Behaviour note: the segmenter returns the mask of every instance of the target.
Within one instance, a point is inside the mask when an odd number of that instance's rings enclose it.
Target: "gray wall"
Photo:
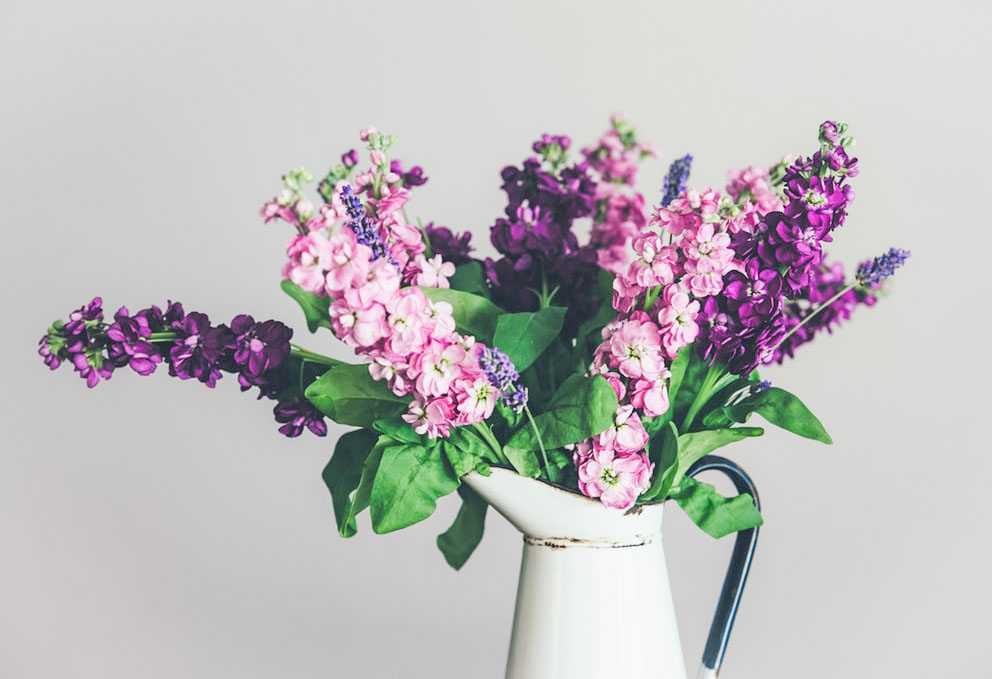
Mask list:
[[[414,214],[473,232],[487,253],[487,228],[502,207],[498,170],[528,153],[529,143],[542,131],[570,133],[579,143],[595,138],[614,109],[627,111],[666,157],[644,171],[642,187],[653,197],[668,160],[691,150],[696,185],[721,185],[725,170],[811,149],[819,122],[829,116],[851,123],[862,164],[853,212],[831,251],[850,264],[895,244],[915,251],[890,297],[770,376],[805,399],[835,437],[829,448],[775,431],[731,451],[760,483],[767,524],[724,671],[731,678],[890,676],[921,678],[983,673],[989,599],[988,430],[988,190],[988,3],[559,3],[283,3],[40,3],[4,0],[0,28],[0,161],[4,369],[0,471],[0,678],[47,677],[499,677],[508,637],[521,541],[498,517],[490,517],[486,541],[461,574],[448,570],[432,542],[456,511],[448,501],[431,521],[399,534],[339,539],[320,474],[335,438],[286,440],[276,434],[269,411],[226,380],[214,391],[159,375],[145,380],[125,372],[91,392],[67,369],[50,375],[33,351],[49,321],[101,293],[109,309],[177,299],[225,320],[242,311],[303,325],[301,315],[277,287],[287,228],[261,225],[256,209],[277,190],[279,174],[300,164],[322,172],[369,122],[402,138],[396,154],[426,167],[432,181],[415,196]],[[711,541],[673,510],[666,537],[687,657],[697,659],[731,543]],[[310,347],[347,355],[322,336],[303,339]]]

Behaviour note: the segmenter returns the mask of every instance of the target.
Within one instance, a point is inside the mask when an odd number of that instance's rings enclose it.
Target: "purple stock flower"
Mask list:
[[[260,376],[281,366],[290,353],[290,341],[294,332],[281,322],[273,320],[256,323],[250,315],[239,315],[232,320],[230,330],[235,335],[233,361],[243,372],[254,377]]]
[[[895,270],[903,265],[910,256],[910,251],[896,248],[891,248],[888,252],[869,261],[863,262],[857,269],[856,277],[859,284],[869,288],[876,288],[886,279],[894,274]]]
[[[472,233],[467,231],[457,236],[447,227],[436,226],[432,223],[428,223],[425,228],[433,253],[442,255],[443,259],[456,265],[460,265],[472,261],[470,254],[473,249],[470,243]]]
[[[154,372],[163,357],[159,348],[147,340],[151,333],[149,314],[140,312],[132,318],[126,307],[121,307],[115,314],[115,321],[106,329],[108,358],[117,367],[128,365],[138,374],[146,376]]]
[[[327,427],[323,414],[304,398],[294,398],[294,399],[278,402],[273,411],[276,421],[283,424],[278,431],[288,437],[296,437],[300,435],[304,428],[309,429],[313,434],[323,437],[327,432]]]
[[[172,325],[178,337],[176,341],[169,350],[170,362],[170,374],[181,379],[196,379],[212,389],[221,375],[220,365],[234,338],[230,330],[225,326],[211,327],[208,317],[203,313],[191,312],[180,322]]]
[[[517,413],[526,406],[528,396],[526,388],[520,384],[520,378],[519,374],[509,357],[496,347],[484,347],[479,357],[479,364],[491,384],[500,390],[500,399],[504,406],[510,407]]]
[[[342,164],[346,169],[350,169],[354,167],[358,164],[359,158],[357,151],[354,148],[341,155],[341,160]]]
[[[783,282],[779,272],[772,268],[764,268],[759,258],[752,258],[745,266],[744,271],[732,271],[726,275],[722,295],[726,300],[728,309],[737,317],[743,326],[751,328],[763,325],[769,322],[782,308]]]
[[[402,182],[405,188],[410,188],[423,185],[428,181],[428,177],[423,174],[423,168],[419,166],[414,166],[409,170],[405,172],[401,160],[392,160],[390,164],[390,171],[400,176]]]
[[[686,155],[673,161],[670,166],[664,184],[664,194],[660,204],[663,206],[667,206],[686,189],[687,182],[690,174],[693,158],[691,154]]]

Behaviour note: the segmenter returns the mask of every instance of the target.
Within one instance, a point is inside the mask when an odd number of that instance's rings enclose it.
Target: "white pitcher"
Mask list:
[[[493,468],[491,476],[469,474],[464,481],[524,534],[524,547],[506,675],[506,679],[685,679],[686,675],[662,543],[662,504],[651,504],[625,511],[606,508],[599,502],[502,468]],[[739,533],[698,676],[702,678],[717,677],[757,539],[757,528]],[[748,476],[729,460],[711,455],[694,465],[689,474],[718,469],[732,478],[739,492],[750,492],[756,503],[759,499]]]

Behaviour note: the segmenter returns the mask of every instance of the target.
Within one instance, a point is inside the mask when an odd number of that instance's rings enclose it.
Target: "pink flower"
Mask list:
[[[371,250],[366,246],[359,244],[353,232],[349,229],[341,229],[330,238],[330,256],[327,264],[324,285],[327,292],[332,295],[359,283],[367,277],[370,266]],[[322,237],[321,233],[313,233],[311,237]]]
[[[690,233],[686,232],[689,238],[682,241],[683,250],[687,257],[698,262],[705,261],[710,262],[714,270],[720,270],[733,259],[734,251],[730,249],[730,234],[716,230],[713,223],[706,222],[700,225]]]
[[[383,306],[376,303],[365,309],[354,308],[347,299],[350,295],[334,301],[330,307],[330,312],[332,328],[337,336],[347,344],[362,347],[369,347],[389,335],[389,327],[386,321],[386,312]]]
[[[415,257],[413,266],[419,271],[414,280],[415,285],[427,287],[442,288],[450,288],[448,278],[454,275],[455,267],[453,263],[445,262],[440,254],[436,255],[430,259],[425,258],[421,253]]]
[[[402,396],[412,391],[412,385],[406,380],[405,371],[409,366],[399,357],[392,357],[385,355],[375,357],[369,365],[369,373],[375,381],[386,381],[396,395]]]
[[[429,329],[425,326],[427,302],[426,298],[419,289],[405,289],[399,291],[386,305],[390,330],[388,344],[390,351],[397,355],[406,356],[419,352],[426,343],[429,336]]]
[[[298,236],[292,240],[287,248],[287,254],[291,261],[291,265],[287,267],[288,279],[306,291],[314,293],[322,293],[325,286],[325,271],[333,267],[333,248],[327,237],[321,232],[315,232],[304,236]]]
[[[446,346],[439,342],[432,341],[424,352],[413,360],[413,365],[417,372],[416,386],[418,393],[433,396],[441,396],[447,394],[453,381],[460,377],[461,373],[460,365],[465,358],[465,351],[456,344]]]
[[[432,338],[438,340],[445,341],[454,339],[456,327],[456,323],[453,317],[453,308],[451,304],[447,302],[434,302],[428,301],[424,314],[425,318],[425,327]]]
[[[426,402],[416,399],[410,403],[407,413],[401,415],[402,419],[413,426],[415,432],[420,435],[427,434],[429,438],[447,437],[450,433],[451,421],[455,409],[449,398],[438,398]]]
[[[611,356],[609,363],[625,377],[654,379],[659,375],[663,366],[660,352],[661,340],[657,327],[643,311],[635,311],[629,319],[621,322],[619,328],[611,335],[609,348]]]
[[[471,382],[462,382],[456,396],[458,411],[470,422],[479,422],[489,417],[493,411],[499,394],[497,388],[491,384],[486,376],[480,374]]]
[[[360,130],[360,137],[361,141],[368,141],[369,137],[373,135],[379,133],[376,127],[372,125]]]
[[[720,193],[711,189],[706,189],[701,193],[694,189],[690,188],[684,194],[686,203],[704,217],[710,216],[716,213],[719,205],[720,197]]]
[[[654,466],[643,453],[620,453],[609,447],[594,446],[591,455],[582,457],[578,467],[578,483],[580,491],[586,496],[599,499],[607,507],[623,510],[633,506],[638,496],[650,488],[650,478]]]
[[[728,267],[719,265],[711,260],[706,259],[702,260],[687,260],[685,265],[686,273],[683,281],[695,297],[715,296],[723,290],[723,270]]]
[[[627,278],[641,288],[648,288],[672,283],[675,278],[675,271],[678,260],[677,252],[672,248],[665,246],[659,235],[648,231],[634,239],[633,246],[638,258],[630,266],[627,272]]]
[[[647,417],[657,417],[667,412],[670,406],[666,381],[671,374],[665,370],[661,379],[652,381],[648,380],[638,380],[634,383],[630,398],[630,404],[643,411]]]
[[[637,453],[643,450],[648,443],[649,437],[632,405],[621,405],[616,412],[614,426],[598,435],[599,445],[616,449],[619,453]]]
[[[658,314],[658,321],[662,331],[661,340],[669,357],[674,358],[676,352],[681,348],[693,342],[698,334],[699,328],[695,321],[700,308],[700,303],[696,300],[691,301],[689,296],[678,284],[667,287],[663,296],[663,305]]]

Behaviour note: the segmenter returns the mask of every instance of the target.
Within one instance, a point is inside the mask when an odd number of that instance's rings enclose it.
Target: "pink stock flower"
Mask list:
[[[613,426],[602,433],[598,435],[599,446],[610,447],[621,453],[636,453],[642,451],[648,443],[649,437],[632,405],[620,405],[617,410]]]
[[[720,270],[734,258],[734,252],[730,247],[730,235],[724,232],[717,231],[713,223],[706,222],[689,232],[685,232],[687,237],[682,240],[682,248],[688,258],[697,262],[709,262],[714,270]]]
[[[689,188],[684,195],[684,199],[687,205],[697,212],[703,217],[707,217],[716,214],[720,200],[720,193],[712,189],[706,189],[701,193],[695,189]]]
[[[686,273],[683,281],[694,296],[699,297],[715,296],[723,290],[723,266],[716,268],[718,264],[711,260],[705,259],[703,260],[687,260],[685,265]]]
[[[636,237],[633,242],[633,246],[638,258],[631,263],[626,274],[626,279],[634,283],[641,288],[648,288],[672,283],[675,279],[678,256],[676,249],[665,245],[660,236],[651,232],[647,232]]]
[[[369,137],[373,135],[378,133],[377,129],[374,125],[370,125],[360,131],[360,137],[361,141],[368,141]]]
[[[484,374],[480,374],[473,381],[460,384],[461,389],[456,390],[457,396],[457,409],[471,421],[482,421],[489,417],[493,412],[499,393],[498,389],[494,386]]]
[[[650,478],[654,467],[645,454],[631,453],[620,453],[609,447],[601,447],[594,444],[590,454],[580,457],[578,464],[578,483],[580,491],[586,496],[599,499],[607,507],[623,510],[633,506],[638,496],[650,488]]]
[[[404,396],[412,390],[412,385],[406,380],[405,371],[409,366],[399,357],[391,357],[384,355],[375,357],[369,365],[369,371],[372,378],[377,381],[385,381],[397,396]]]
[[[700,304],[698,300],[690,300],[689,296],[678,284],[667,287],[663,296],[663,305],[658,314],[658,322],[661,328],[661,340],[669,357],[673,359],[678,349],[693,342],[698,334],[699,328],[695,321],[700,309]]]
[[[291,264],[286,271],[288,279],[306,291],[314,293],[322,293],[325,286],[325,272],[333,266],[333,248],[327,237],[321,232],[315,232],[304,236],[298,236],[291,241],[287,249]]]
[[[432,341],[424,352],[414,360],[413,365],[417,372],[416,386],[419,393],[432,396],[441,396],[447,394],[452,383],[462,375],[461,364],[466,358],[466,351],[456,344],[446,346],[439,342]]]
[[[418,254],[414,260],[413,266],[420,272],[416,274],[414,281],[417,286],[440,288],[450,288],[448,278],[455,274],[455,265],[449,262],[445,262],[439,254],[430,259],[425,258],[422,254]]]
[[[634,383],[630,398],[630,404],[643,411],[647,417],[657,417],[667,412],[670,406],[666,382],[671,375],[667,369],[663,372],[662,379],[656,380],[638,380]]]
[[[386,321],[386,310],[381,304],[374,303],[365,309],[354,308],[349,302],[351,295],[346,294],[344,298],[337,299],[330,306],[330,312],[332,328],[337,336],[347,344],[360,347],[369,347],[389,335],[389,327]]]
[[[451,424],[455,409],[450,399],[446,398],[436,398],[425,403],[417,398],[411,402],[408,408],[408,412],[402,415],[402,419],[413,426],[415,432],[420,435],[426,434],[429,438],[449,437]]]
[[[453,315],[453,306],[447,302],[434,302],[428,301],[424,314],[425,318],[425,326],[431,338],[443,341],[456,339],[456,324]]]
[[[621,322],[610,338],[609,348],[611,353],[610,366],[615,368],[624,376],[633,378],[642,377],[653,380],[660,374],[663,364],[661,354],[661,340],[657,327],[643,311],[637,311],[632,314],[630,319]]]

